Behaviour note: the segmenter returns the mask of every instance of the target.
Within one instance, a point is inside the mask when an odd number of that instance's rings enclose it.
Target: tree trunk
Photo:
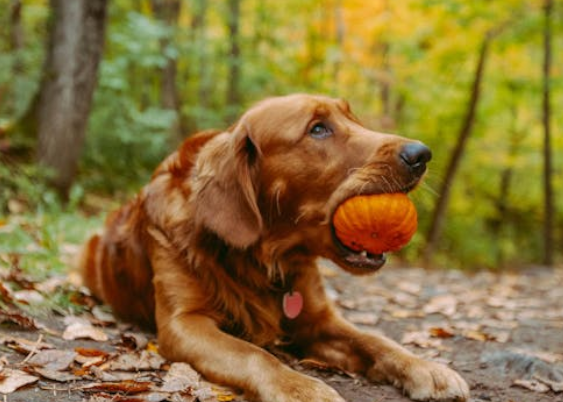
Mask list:
[[[230,40],[229,67],[228,82],[226,98],[226,103],[229,121],[232,121],[237,116],[239,111],[241,98],[240,93],[241,63],[240,36],[240,6],[241,0],[228,0],[228,28]]]
[[[9,50],[15,56],[11,68],[11,74],[14,79],[22,74],[24,67],[21,52],[24,46],[24,34],[21,17],[23,6],[21,0],[11,0],[9,8],[9,24],[8,28],[9,44]],[[13,115],[17,113],[14,100],[15,98],[14,91],[18,90],[13,86],[0,86],[0,99],[4,99],[6,103],[6,111],[8,115]]]
[[[10,45],[10,50],[16,53],[16,59],[13,64],[12,71],[14,75],[20,74],[23,69],[23,64],[21,57],[18,53],[24,46],[24,36],[22,23],[21,19],[22,7],[23,6],[21,0],[12,0],[10,10],[10,29],[9,33]]]
[[[390,132],[395,131],[396,127],[396,124],[394,116],[394,111],[392,95],[392,70],[390,60],[391,46],[389,40],[384,37],[380,39],[380,44],[376,46],[376,51],[381,55],[381,71],[379,75],[380,97],[382,108],[380,120],[380,126],[383,131]],[[384,5],[386,14],[391,14],[390,4],[389,0],[386,0]]]
[[[552,14],[553,4],[552,0],[545,0],[544,9],[544,35],[543,33],[544,45],[543,76],[543,105],[542,116],[544,131],[544,190],[544,250],[543,263],[546,265],[552,265],[554,252],[553,243],[553,223],[555,218],[554,211],[552,180],[553,173],[552,160],[551,131],[550,119],[551,115],[550,92],[550,75],[552,56],[551,44],[552,38]]]
[[[473,83],[471,89],[470,97],[467,107],[466,114],[459,132],[457,142],[451,155],[444,180],[438,194],[439,194],[432,218],[427,236],[427,242],[423,256],[425,265],[431,265],[433,255],[440,237],[451,193],[451,189],[462,158],[475,121],[476,111],[480,98],[481,90],[481,86],[488,54],[489,47],[492,35],[487,34],[482,43],[475,71]]]
[[[39,164],[52,170],[54,174],[52,184],[65,199],[76,174],[78,160],[82,149],[94,90],[97,82],[98,66],[102,56],[107,4],[108,0],[50,0],[54,20],[50,34],[47,58],[44,68],[37,109],[38,115],[38,146],[37,155]]]
[[[207,45],[206,29],[208,2],[207,0],[195,0],[193,4],[193,15],[191,23],[191,28],[192,40],[197,50],[196,54],[197,58],[195,74],[199,77],[198,88],[198,99],[199,107],[203,109],[207,108],[211,103],[210,95],[212,86]],[[193,119],[193,131],[198,129],[197,119]]]
[[[171,128],[171,138],[175,142],[179,142],[185,132],[184,128],[182,124],[180,98],[177,89],[176,79],[177,77],[177,57],[172,57],[168,54],[166,57],[167,61],[165,66],[160,70],[161,80],[160,84],[161,90],[161,104],[163,108],[171,110],[176,113],[176,119]],[[180,0],[152,0],[151,5],[156,18],[170,27],[176,27],[181,5]],[[161,39],[160,47],[163,53],[167,54],[168,47],[170,46],[170,38]]]
[[[379,45],[382,60],[381,71],[379,82],[380,88],[380,96],[382,107],[382,111],[380,119],[380,126],[382,130],[388,132],[395,131],[396,127],[395,120],[393,114],[394,108],[392,104],[392,98],[391,94],[392,90],[392,74],[390,62],[390,44],[385,40]]]
[[[339,88],[340,76],[342,65],[342,56],[345,36],[346,28],[344,17],[344,8],[341,0],[335,1],[334,8],[335,32],[335,45],[337,48],[339,53],[334,62],[333,67],[333,90],[337,93],[339,92]]]

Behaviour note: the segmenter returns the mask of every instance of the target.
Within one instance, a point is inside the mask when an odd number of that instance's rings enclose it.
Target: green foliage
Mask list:
[[[205,16],[198,15],[199,2],[182,2],[182,10],[173,24],[159,20],[151,9],[151,1],[116,0],[110,3],[106,45],[78,182],[73,194],[75,205],[89,192],[128,194],[138,189],[180,138],[170,130],[173,124],[181,121],[185,136],[196,129],[229,127],[234,116],[262,97],[299,91],[323,93],[347,98],[360,118],[373,129],[391,130],[422,140],[432,147],[434,155],[426,183],[414,195],[419,211],[421,229],[403,257],[417,261],[452,148],[464,117],[479,48],[487,32],[498,30],[490,50],[476,122],[453,189],[437,260],[448,265],[497,267],[541,260],[541,227],[543,220],[542,176],[541,77],[543,13],[541,0],[506,0],[502,2],[451,0],[420,0],[357,2],[309,0],[268,1],[250,0],[242,1],[240,60],[232,59],[227,23],[228,9],[224,4],[209,2]],[[37,87],[44,53],[48,8],[45,0],[28,0],[24,5],[25,48],[15,52],[9,48],[9,13],[0,14],[0,121],[12,121],[24,112]],[[9,200],[45,211],[60,208],[44,184],[45,174],[30,165],[0,165],[0,204],[6,214]],[[563,114],[556,112],[563,107],[562,53],[556,51],[563,46],[563,14],[558,3],[554,14],[553,111],[552,117],[558,244],[563,238],[563,158],[558,157],[563,151]],[[162,108],[161,70],[170,59],[177,62],[176,84],[180,105],[179,111]],[[241,104],[227,105],[226,98],[231,63],[241,64]],[[390,89],[389,104],[385,106],[381,91],[384,84]],[[16,243],[25,243],[24,234],[13,232]],[[14,73],[17,62],[24,68]]]
[[[55,201],[56,197],[46,184],[49,174],[33,164],[27,164],[9,165],[4,163],[0,163],[0,217],[10,212],[16,212],[34,208],[41,205],[45,206],[52,205]]]
[[[175,112],[163,109],[157,105],[159,93],[157,83],[154,79],[154,69],[162,67],[166,62],[165,55],[160,53],[159,41],[169,36],[171,31],[143,15],[135,12],[128,12],[123,15],[112,15],[112,20],[123,17],[124,21],[108,32],[106,56],[101,66],[98,88],[95,95],[93,111],[90,118],[89,130],[82,167],[83,184],[88,189],[116,192],[136,189],[147,180],[155,166],[169,152],[171,140],[168,135],[171,124],[177,117]]]
[[[80,246],[93,231],[102,224],[100,217],[86,217],[74,208],[64,211],[56,207],[57,203],[52,203],[54,207],[49,210],[33,214],[13,215],[4,220],[0,218],[0,275],[3,279],[14,276],[20,279],[14,283],[10,283],[10,288],[15,291],[25,289],[17,286],[21,281],[25,282],[29,278],[33,278],[33,284],[59,278],[66,286],[55,286],[41,301],[30,304],[25,303],[20,305],[23,310],[34,315],[49,314],[56,311],[62,314],[79,313],[83,307],[77,304],[76,299],[81,296],[73,287],[68,286],[67,279],[70,270],[74,270]]]
[[[31,215],[19,215],[0,221],[0,270],[19,269],[31,274],[36,278],[43,278],[54,273],[62,273],[67,271],[72,258],[77,254],[79,244],[83,242],[88,234],[101,225],[101,217],[83,217],[76,209],[67,212],[57,211],[43,212]]]
[[[44,56],[45,42],[44,40],[47,36],[46,23],[49,12],[43,1],[39,0],[25,1],[22,23],[24,27],[24,47],[20,49],[13,49],[8,39],[10,35],[10,12],[0,12],[0,117],[9,116],[11,120],[16,116],[20,116],[25,111],[28,104],[38,87],[40,73]],[[8,0],[0,0],[0,6],[2,10],[9,11],[10,7]]]

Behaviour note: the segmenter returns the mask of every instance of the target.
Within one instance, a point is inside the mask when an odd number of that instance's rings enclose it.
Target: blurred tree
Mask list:
[[[12,63],[10,73],[14,79],[23,73],[23,65],[21,51],[24,46],[24,31],[22,23],[22,9],[23,5],[21,0],[11,0],[9,5],[8,44],[8,50],[14,55],[14,59]],[[15,113],[15,96],[6,96],[6,107],[9,113]],[[0,86],[0,99],[4,98],[3,94],[6,89]]]
[[[228,120],[234,120],[239,113],[241,100],[240,88],[241,74],[241,66],[242,62],[240,41],[241,7],[241,0],[228,0],[228,20],[229,44],[230,50],[227,58],[229,67],[226,98],[227,116]]]
[[[552,180],[553,172],[552,160],[551,129],[551,93],[550,88],[552,56],[551,44],[552,40],[552,22],[553,4],[552,0],[545,0],[544,9],[544,25],[543,36],[544,48],[543,71],[543,108],[542,112],[544,135],[544,255],[543,262],[547,265],[552,265],[554,252],[553,243],[553,225],[555,216],[554,211],[554,200]]]
[[[24,45],[24,34],[21,15],[22,15],[22,4],[21,0],[11,0],[10,11],[10,50],[16,54],[16,58],[13,64],[12,72],[15,75],[22,73],[22,62],[20,52]]]
[[[180,97],[178,93],[177,76],[178,67],[177,63],[178,53],[171,39],[173,35],[166,35],[160,41],[161,52],[166,56],[166,62],[164,66],[160,68],[161,82],[160,80],[161,89],[160,87],[161,104],[164,109],[173,111],[177,116],[171,127],[171,136],[176,142],[180,141],[186,130],[181,118],[181,110]],[[154,16],[170,29],[175,30],[181,9],[181,4],[180,0],[151,0],[151,4]]]
[[[206,107],[210,104],[209,97],[210,85],[209,81],[210,81],[208,70],[206,64],[210,62],[207,58],[207,53],[205,49],[206,45],[206,19],[208,3],[207,0],[197,0],[195,1],[191,28],[194,41],[198,46],[199,53],[199,62],[198,64],[200,76],[199,95],[199,101],[202,107]]]
[[[38,145],[37,156],[39,164],[53,171],[54,175],[52,183],[62,197],[66,198],[75,176],[78,162],[82,149],[93,94],[97,79],[98,66],[102,56],[107,0],[50,0],[53,19],[48,45],[48,53],[44,68],[38,100],[34,105],[36,109]]]
[[[394,131],[396,128],[394,112],[395,108],[392,95],[392,82],[391,51],[391,44],[389,39],[383,36],[377,43],[375,52],[380,58],[380,71],[378,79],[380,89],[381,109],[380,125],[382,130],[389,132]],[[389,0],[385,0],[383,13],[391,13]]]
[[[334,57],[332,79],[334,83],[334,91],[338,90],[338,84],[340,81],[340,76],[342,68],[342,59],[341,55],[342,49],[345,39],[346,25],[345,27],[343,0],[336,0],[334,4],[335,37],[334,39],[336,48]]]
[[[492,39],[492,33],[488,31],[481,45],[469,98],[466,109],[466,113],[459,132],[456,143],[450,157],[447,167],[444,180],[438,194],[438,198],[433,213],[426,240],[426,246],[424,252],[424,260],[426,265],[432,264],[435,249],[440,237],[443,224],[448,204],[450,199],[451,189],[456,175],[475,121],[477,109],[481,94],[481,87],[491,39]]]

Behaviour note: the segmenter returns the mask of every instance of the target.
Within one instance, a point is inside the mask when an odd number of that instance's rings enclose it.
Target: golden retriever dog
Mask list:
[[[469,392],[466,382],[454,371],[441,364],[423,360],[386,337],[362,332],[343,319],[326,295],[316,259],[327,258],[352,274],[372,274],[385,264],[385,256],[354,252],[336,240],[331,222],[334,211],[347,198],[361,194],[410,191],[419,183],[432,153],[420,142],[368,130],[358,121],[345,101],[321,96],[299,94],[267,99],[253,106],[227,131],[208,131],[190,137],[157,168],[151,180],[133,200],[108,217],[103,234],[92,237],[86,245],[81,263],[84,280],[95,296],[112,306],[119,316],[157,329],[160,354],[171,360],[187,362],[209,380],[244,390],[249,398],[265,402],[344,402],[343,398],[324,382],[294,371],[263,348],[283,340],[301,355],[365,376],[374,381],[394,384],[415,400],[468,400]]]

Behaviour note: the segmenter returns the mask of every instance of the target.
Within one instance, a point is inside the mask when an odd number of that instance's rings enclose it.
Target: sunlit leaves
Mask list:
[[[176,25],[165,23],[154,16],[150,1],[116,0],[110,4],[106,43],[80,177],[84,188],[114,192],[137,188],[144,183],[159,160],[171,150],[170,126],[180,117],[188,122],[189,130],[230,126],[234,107],[239,113],[251,103],[266,96],[300,91],[324,93],[348,99],[363,122],[376,129],[396,131],[425,141],[435,151],[426,188],[420,191],[422,233],[436,197],[432,193],[440,182],[457,132],[464,116],[479,47],[487,34],[494,31],[475,126],[460,168],[462,178],[453,184],[456,189],[450,204],[442,253],[469,256],[479,251],[479,261],[462,259],[467,266],[496,260],[497,244],[510,244],[505,248],[521,252],[503,254],[507,262],[516,257],[530,262],[538,258],[537,250],[520,233],[536,233],[541,220],[541,157],[542,135],[540,121],[543,0],[505,0],[501,1],[429,0],[296,0],[278,1],[244,0],[241,6],[241,105],[226,107],[226,89],[229,81],[228,10],[224,2],[183,1]],[[37,88],[43,57],[49,12],[47,0],[25,0],[22,17],[26,47],[16,52],[9,49],[9,14],[0,15],[0,49],[5,50],[0,62],[0,95],[7,101],[0,104],[0,121],[9,122],[22,113]],[[33,180],[19,180],[10,169],[0,167],[0,205],[11,198],[13,211],[21,204],[13,191],[29,194],[30,205],[49,195],[33,189]],[[181,105],[178,113],[161,107],[160,69],[170,59],[178,61],[177,85]],[[511,178],[505,202],[511,213],[503,233],[490,231],[489,220],[504,219],[497,208],[501,178],[508,170]],[[554,52],[552,87],[554,112],[563,106],[563,66],[560,52]],[[553,113],[554,156],[563,152],[563,136],[558,135],[558,127],[563,127],[563,113]],[[563,48],[561,5],[556,2],[553,49]],[[483,241],[477,248],[463,233],[472,233]],[[26,68],[15,75],[12,70],[18,57]],[[563,159],[554,157],[555,173],[561,175]],[[563,181],[555,179],[555,194],[563,192]],[[563,210],[563,197],[555,197],[558,211]],[[1,139],[0,147],[13,146],[12,140]],[[463,217],[469,209],[476,212],[470,220]],[[382,91],[388,89],[386,101]]]

